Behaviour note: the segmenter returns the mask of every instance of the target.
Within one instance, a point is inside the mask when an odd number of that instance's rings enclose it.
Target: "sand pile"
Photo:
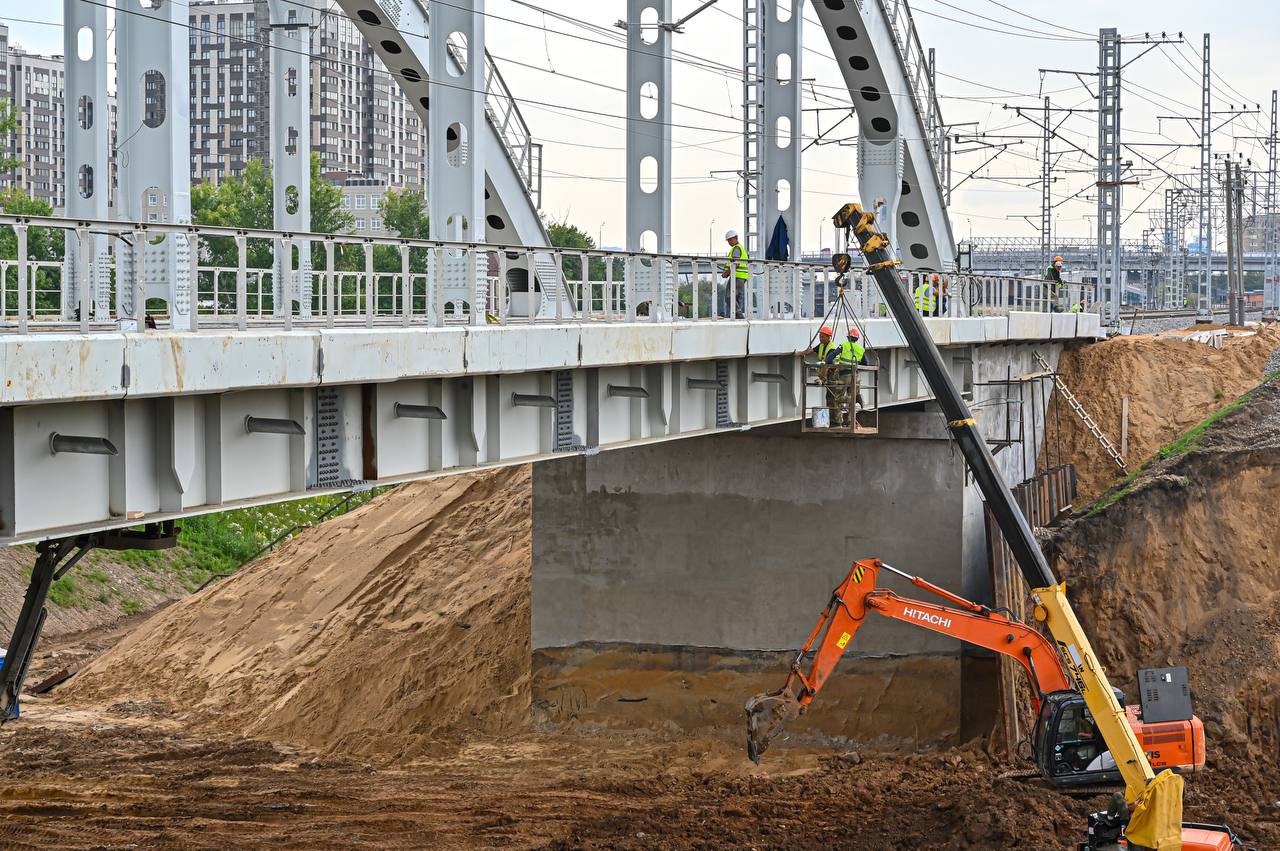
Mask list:
[[[1280,330],[1271,325],[1250,338],[1229,338],[1224,350],[1160,335],[1113,338],[1105,342],[1064,351],[1058,367],[1064,380],[1105,433],[1118,447],[1121,440],[1122,397],[1129,396],[1128,463],[1133,471],[1174,438],[1188,430],[1214,410],[1256,386],[1271,355],[1280,345]],[[1072,411],[1055,394],[1047,420],[1046,463],[1073,462],[1079,478],[1079,505],[1090,501],[1121,477],[1121,472]]]
[[[403,758],[418,755],[473,730],[496,732],[525,722],[529,707],[531,486],[529,468],[521,467],[454,476],[400,487],[352,513],[310,529],[274,554],[230,578],[164,610],[86,668],[60,694],[61,701],[165,706],[191,728],[288,743],[324,752],[361,757]]]
[[[1155,464],[1138,477],[1130,493],[1092,516],[1070,522],[1058,531],[1050,551],[1062,576],[1067,580],[1075,608],[1117,684],[1136,696],[1133,678],[1138,667],[1188,665],[1198,712],[1205,721],[1213,754],[1230,754],[1270,768],[1273,780],[1280,780],[1274,761],[1280,746],[1280,537],[1276,524],[1277,495],[1280,491],[1280,381],[1257,390],[1243,406],[1213,425],[1189,453]]]

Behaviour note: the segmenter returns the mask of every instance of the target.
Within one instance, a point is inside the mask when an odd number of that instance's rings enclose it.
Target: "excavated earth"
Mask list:
[[[1257,385],[1273,352],[1280,348],[1280,326],[1274,324],[1255,329],[1251,336],[1228,337],[1223,350],[1178,338],[1198,328],[1163,334],[1115,337],[1100,343],[1068,349],[1059,360],[1059,375],[1116,447],[1121,445],[1123,399],[1128,397],[1128,436],[1131,471],[1165,445],[1221,406],[1236,399]],[[1077,467],[1080,501],[1092,500],[1125,475],[1057,395],[1053,396],[1046,420],[1047,433],[1042,462],[1049,466],[1068,461]]]
[[[52,653],[98,656],[67,685],[25,703],[23,721],[0,728],[0,846],[7,848],[618,848],[1063,849],[1081,840],[1086,813],[1106,806],[1106,798],[1072,799],[1025,778],[986,754],[980,742],[945,752],[911,753],[774,745],[758,768],[744,758],[738,726],[696,736],[662,729],[535,725],[530,721],[529,572],[531,492],[528,468],[509,468],[402,486],[357,511],[314,528],[241,573],[133,624],[56,639],[43,649],[34,678],[58,664]],[[1275,494],[1280,483],[1280,389],[1268,386],[1208,431],[1189,452],[1151,465],[1110,506],[1055,530],[1049,550],[1104,661],[1132,694],[1131,672],[1147,665],[1187,664],[1210,739],[1210,765],[1187,782],[1187,817],[1229,823],[1257,848],[1280,848],[1280,662]]]

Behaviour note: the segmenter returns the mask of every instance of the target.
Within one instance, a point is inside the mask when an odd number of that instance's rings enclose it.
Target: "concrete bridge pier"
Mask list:
[[[535,464],[532,584],[535,720],[551,724],[582,722],[738,733],[748,695],[780,686],[794,654],[853,560],[872,556],[978,600],[991,600],[982,503],[932,401],[882,412],[880,436],[851,439],[802,434],[794,423]],[[879,618],[868,624],[812,712],[794,726],[796,735],[913,746],[962,740],[991,731],[997,671],[994,658],[927,631]],[[1034,372],[1029,346],[1013,344],[976,350],[974,408],[988,435],[1004,432],[1006,386],[981,382]],[[1013,484],[1034,470],[1036,448],[1042,445],[1046,394],[1025,394],[1013,419],[1025,418],[1027,449],[1014,443],[996,456]],[[922,593],[893,578],[887,586],[911,597]],[[1055,363],[1060,345],[1037,347]]]

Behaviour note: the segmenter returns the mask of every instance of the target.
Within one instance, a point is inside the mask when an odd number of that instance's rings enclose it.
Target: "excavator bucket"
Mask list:
[[[785,688],[779,691],[759,694],[749,699],[745,707],[747,718],[747,754],[758,766],[761,756],[777,736],[781,734],[789,722],[800,715],[803,707],[792,693]]]

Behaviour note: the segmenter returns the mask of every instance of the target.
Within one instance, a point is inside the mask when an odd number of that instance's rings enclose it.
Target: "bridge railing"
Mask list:
[[[732,318],[809,320],[824,316],[843,285],[857,317],[868,319],[890,315],[873,278],[857,270],[842,279],[823,262],[749,261],[745,280],[723,274],[729,265],[724,257],[488,244],[242,229],[215,226],[73,220],[64,218],[0,215],[0,277],[0,330],[78,329],[84,332],[136,327],[138,317],[118,305],[145,302],[148,318],[161,328],[170,323],[183,328],[315,325],[385,325],[522,324],[544,322],[686,322]],[[1076,284],[1056,292],[1047,281],[1018,277],[903,272],[899,279],[926,315],[953,317],[998,316],[1014,311],[1066,310],[1088,295]],[[183,240],[191,250],[185,298],[171,286],[135,279],[149,263],[128,263],[130,252],[163,239]],[[191,304],[195,313],[182,323],[170,315],[170,302]],[[70,269],[65,246],[80,245],[80,269]],[[92,290],[95,285],[110,288],[105,296]]]

